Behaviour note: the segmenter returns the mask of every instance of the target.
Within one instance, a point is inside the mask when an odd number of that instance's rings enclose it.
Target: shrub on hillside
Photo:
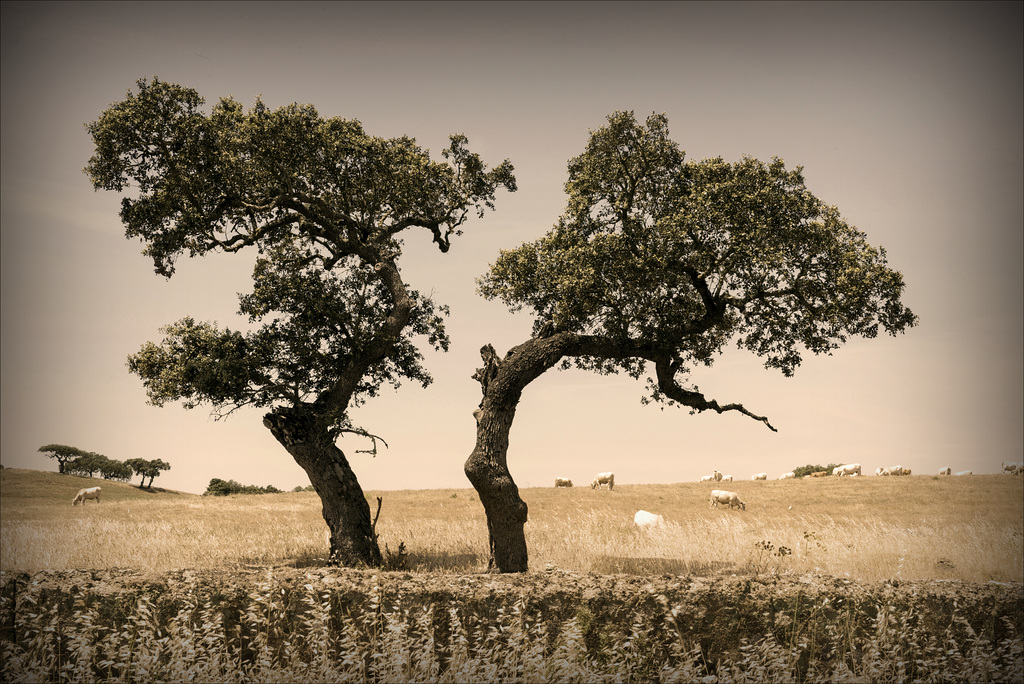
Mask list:
[[[814,472],[826,472],[831,473],[832,469],[842,464],[831,463],[826,466],[822,466],[818,464],[810,464],[795,468],[791,471],[798,477],[804,477]]]
[[[212,478],[203,496],[224,496],[234,494],[252,494],[281,493],[281,490],[272,485],[261,487],[254,485],[243,485],[234,480],[230,480],[226,481],[219,478]]]

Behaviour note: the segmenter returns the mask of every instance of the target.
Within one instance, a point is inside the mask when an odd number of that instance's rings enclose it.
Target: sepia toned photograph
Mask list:
[[[0,204],[0,679],[6,682],[1007,682],[1024,680],[1024,10],[1021,2],[94,2],[2,1],[2,200]]]

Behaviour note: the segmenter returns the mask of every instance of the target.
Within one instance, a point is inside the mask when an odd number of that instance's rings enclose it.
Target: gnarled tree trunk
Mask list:
[[[477,491],[484,506],[488,524],[490,557],[488,568],[490,572],[524,572],[529,568],[524,529],[527,518],[527,505],[521,498],[507,466],[509,436],[518,403],[526,386],[566,356],[590,356],[609,359],[637,357],[653,360],[659,358],[656,349],[635,341],[557,331],[551,323],[541,327],[537,336],[510,350],[503,359],[499,359],[493,347],[489,344],[480,349],[484,364],[472,377],[481,383],[483,398],[479,407],[474,413],[477,421],[477,438],[475,448],[465,464],[466,475]]]
[[[465,464],[465,473],[478,493],[486,513],[489,537],[489,572],[506,573],[528,571],[528,559],[524,528],[528,518],[528,510],[507,467],[509,436],[518,403],[524,388],[563,357],[566,346],[574,337],[561,335],[556,338],[534,338],[512,349],[503,360],[499,358],[490,344],[480,349],[485,365],[472,376],[480,382],[484,396],[479,408],[474,412],[477,422],[477,438],[475,447]]]
[[[322,503],[322,514],[330,532],[330,563],[346,566],[366,565],[377,568],[381,562],[381,555],[371,521],[369,504],[344,454],[335,444],[336,435],[311,411],[301,408],[280,408],[264,416],[264,424],[307,474]]]
[[[476,447],[465,464],[465,473],[478,493],[485,510],[489,537],[489,572],[526,572],[528,563],[524,527],[528,517],[528,505],[520,498],[518,489],[507,467],[508,437],[515,412],[514,404],[510,409],[490,409],[477,412],[478,419]]]

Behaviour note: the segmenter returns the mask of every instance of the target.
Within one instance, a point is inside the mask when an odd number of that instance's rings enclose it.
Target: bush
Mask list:
[[[212,478],[203,496],[225,496],[233,494],[254,494],[281,493],[281,490],[272,485],[261,487],[254,485],[243,485],[234,480],[230,480],[226,481],[219,478]]]
[[[817,464],[810,464],[795,468],[791,471],[798,477],[804,477],[814,472],[820,472],[822,471],[831,473],[832,469],[842,464],[831,463],[826,466],[822,466]]]

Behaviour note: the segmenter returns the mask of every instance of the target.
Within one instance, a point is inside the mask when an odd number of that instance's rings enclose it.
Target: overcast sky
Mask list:
[[[765,369],[756,357],[734,348],[693,378],[707,396],[769,417],[779,434],[737,413],[689,415],[688,411],[640,405],[643,383],[624,378],[552,370],[526,389],[512,432],[508,463],[519,486],[549,486],[556,475],[587,483],[597,471],[613,470],[623,484],[692,481],[716,467],[743,480],[762,470],[772,477],[806,463],[861,462],[866,471],[897,463],[928,474],[944,466],[988,474],[1023,452],[1022,229],[1022,2],[1008,3],[515,3],[89,3],[3,2],[2,15],[2,463],[8,467],[56,469],[37,449],[48,443],[69,444],[116,459],[161,458],[173,465],[154,484],[201,494],[212,477],[287,488],[309,483],[303,472],[261,424],[261,410],[243,410],[218,423],[205,408],[151,407],[139,379],[127,373],[125,359],[166,325],[187,315],[239,328],[236,293],[249,290],[252,253],[183,260],[170,281],[154,274],[139,242],[125,239],[116,193],[95,193],[82,170],[93,150],[84,126],[146,76],[194,87],[211,104],[230,94],[248,107],[260,95],[269,107],[311,102],[323,116],[359,119],[372,136],[412,136],[436,157],[452,133],[462,133],[491,166],[508,157],[516,168],[519,192],[498,194],[496,211],[469,223],[448,254],[436,252],[427,233],[407,235],[402,267],[409,284],[451,307],[449,354],[426,354],[435,385],[389,390],[352,417],[391,446],[375,458],[354,452],[367,445],[351,436],[340,440],[365,490],[468,487],[462,468],[474,445],[479,348],[490,341],[501,354],[529,336],[531,321],[475,294],[475,282],[501,250],[543,236],[563,210],[567,162],[614,110],[666,113],[672,135],[690,159],[780,156],[789,166],[803,165],[808,188],[883,247],[908,284],[904,300],[920,317],[920,326],[899,337],[853,341],[830,357],[809,357],[792,379]]]

